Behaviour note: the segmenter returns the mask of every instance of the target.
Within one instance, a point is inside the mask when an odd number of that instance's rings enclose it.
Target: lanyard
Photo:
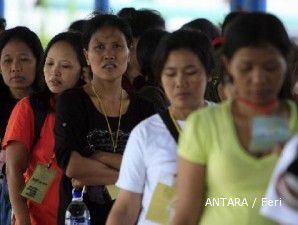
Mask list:
[[[54,159],[55,159],[55,153],[53,153],[53,154],[50,158],[48,163],[47,166],[48,170],[50,168],[52,164]]]
[[[248,100],[244,99],[240,97],[237,97],[236,100],[237,102],[237,100],[242,103],[249,107],[250,109],[254,110],[254,111],[262,114],[269,115],[273,113],[274,109],[278,106],[279,102],[278,99],[273,99],[271,102],[264,106],[260,106],[253,103]]]
[[[95,89],[94,85],[91,83],[92,90],[95,95],[100,106],[104,114],[107,125],[111,139],[113,148],[113,152],[116,152],[116,148],[117,148],[119,132],[120,128],[121,120],[122,102],[122,98],[123,90],[121,89],[120,103],[119,112],[119,116],[118,125],[117,129],[116,136],[115,140],[114,140],[112,132],[109,121],[108,120],[107,114],[104,107],[103,103],[100,98],[96,90]]]

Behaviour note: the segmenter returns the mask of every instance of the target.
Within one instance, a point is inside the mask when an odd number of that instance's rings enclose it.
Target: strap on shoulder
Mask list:
[[[45,121],[47,115],[47,111],[45,106],[43,102],[35,96],[30,96],[29,100],[34,114],[34,138],[32,146],[36,146],[35,145],[40,137],[40,133],[43,125]]]
[[[168,109],[164,111],[159,113],[159,114],[169,131],[176,142],[177,144],[178,142],[179,134],[170,116],[169,111]]]

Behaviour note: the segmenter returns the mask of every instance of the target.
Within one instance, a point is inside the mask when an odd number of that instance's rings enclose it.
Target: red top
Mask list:
[[[31,149],[34,137],[34,114],[28,98],[24,98],[18,102],[13,110],[7,125],[5,136],[3,140],[3,147],[5,150],[11,141],[17,141],[23,143],[26,147],[28,154],[30,151],[30,161],[27,169],[24,174],[25,182],[27,182],[33,173],[38,163],[45,165],[50,161],[54,153],[54,129],[55,117],[54,113],[49,113],[46,117],[45,121],[41,130],[40,137],[35,146]],[[62,172],[58,166],[54,158],[51,168],[56,170],[56,176],[42,203],[40,204],[27,200],[30,215],[31,225],[57,225],[57,217],[59,198],[59,185],[62,174]]]

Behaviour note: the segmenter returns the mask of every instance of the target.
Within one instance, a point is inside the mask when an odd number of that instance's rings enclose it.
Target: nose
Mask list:
[[[51,74],[55,76],[61,76],[61,73],[59,65],[53,65],[52,69],[52,73]]]
[[[13,60],[11,67],[12,72],[19,72],[21,69],[21,65],[19,61],[20,60]]]
[[[254,68],[252,76],[252,83],[257,84],[264,84],[266,81],[266,74],[262,69],[257,67],[258,68]]]
[[[115,58],[115,51],[113,49],[107,48],[105,51],[105,55],[104,56],[105,60],[114,60]]]
[[[183,87],[187,86],[187,82],[185,78],[182,73],[178,73],[175,82],[176,80],[176,87],[179,88],[185,88]]]

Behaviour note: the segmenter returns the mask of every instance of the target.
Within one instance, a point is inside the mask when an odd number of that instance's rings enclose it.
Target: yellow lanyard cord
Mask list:
[[[113,152],[115,152],[117,148],[119,132],[120,128],[121,120],[122,102],[122,98],[123,90],[121,89],[120,103],[118,127],[117,126],[116,139],[114,140],[112,132],[105,109],[103,104],[98,94],[95,89],[94,85],[91,83],[93,93],[94,93],[102,110],[104,114],[105,118],[107,124],[111,139],[113,147]]]
[[[181,128],[177,122],[176,121],[173,115],[169,109],[169,114],[173,123],[177,130],[180,136],[181,132]]]

